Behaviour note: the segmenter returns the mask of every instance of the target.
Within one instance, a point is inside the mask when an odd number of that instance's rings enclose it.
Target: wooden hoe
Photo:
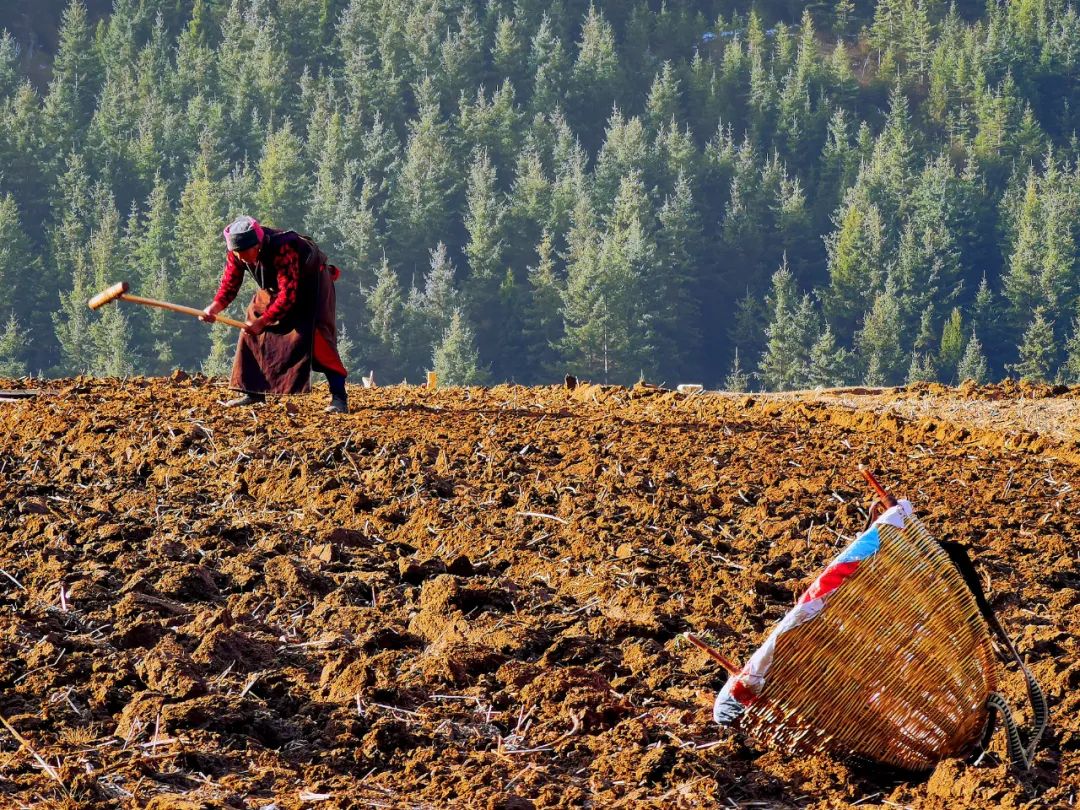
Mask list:
[[[204,313],[200,310],[163,301],[128,294],[129,286],[128,282],[124,281],[115,284],[90,299],[88,304],[91,309],[96,310],[108,303],[118,299],[134,303],[161,308],[200,318]],[[222,315],[217,315],[215,321],[240,329],[245,328],[245,323]]]

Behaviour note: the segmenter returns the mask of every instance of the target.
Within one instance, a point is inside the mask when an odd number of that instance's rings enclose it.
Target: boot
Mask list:
[[[265,402],[265,395],[256,393],[246,393],[234,399],[225,402],[224,406],[229,408],[261,404]]]
[[[327,413],[348,413],[348,402],[346,393],[334,393],[331,398],[331,402],[323,411]]]

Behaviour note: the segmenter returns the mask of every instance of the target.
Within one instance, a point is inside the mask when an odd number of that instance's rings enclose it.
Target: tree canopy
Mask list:
[[[569,372],[608,382],[658,381],[771,388],[1016,376],[1077,380],[1077,314],[1080,310],[1080,49],[1080,14],[1064,0],[992,4],[891,1],[799,4],[762,0],[491,2],[368,0],[72,0],[0,17],[0,321],[0,373],[162,373],[176,367],[219,372],[228,357],[227,337],[167,313],[112,308],[90,313],[84,301],[104,285],[127,278],[140,293],[201,307],[210,301],[224,263],[223,225],[241,213],[313,235],[341,269],[338,318],[349,340],[350,360],[386,379],[418,379],[434,363],[452,379],[543,383]]]

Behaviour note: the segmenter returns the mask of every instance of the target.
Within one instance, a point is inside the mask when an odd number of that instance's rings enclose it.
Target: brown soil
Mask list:
[[[105,808],[588,807],[1064,807],[1080,788],[1079,699],[1080,567],[1077,554],[1077,400],[1070,391],[983,389],[728,397],[600,387],[353,391],[354,414],[327,418],[322,396],[239,411],[221,410],[222,389],[179,373],[169,380],[65,381],[55,395],[0,404],[0,712],[27,743],[0,728],[0,806]],[[863,524],[867,493],[855,466],[869,463],[896,493],[910,498],[939,537],[968,543],[992,602],[1049,694],[1053,723],[1031,776],[1018,782],[1002,764],[1001,738],[979,765],[953,760],[922,776],[765,750],[711,723],[710,707],[724,672],[678,636],[690,628],[710,635],[727,655],[743,661],[816,573]],[[1022,704],[1023,680],[1009,670],[1003,689],[1015,706]],[[1039,414],[1052,414],[1056,423],[1037,430]]]

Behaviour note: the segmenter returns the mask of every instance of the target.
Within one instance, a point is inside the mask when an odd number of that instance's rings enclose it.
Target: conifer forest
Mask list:
[[[697,382],[738,391],[1018,378],[1046,382],[1080,383],[1080,13],[1064,0],[897,0],[794,3],[775,0],[481,0],[6,0],[0,14],[0,376],[164,374],[176,368],[222,375],[230,368],[236,332],[164,311],[118,305],[91,312],[86,300],[115,281],[129,280],[134,293],[202,308],[214,297],[226,254],[221,230],[239,214],[311,235],[343,272],[336,293],[342,352],[355,379],[373,368],[382,382],[419,381],[429,368],[451,383],[550,383],[569,373],[598,382]],[[249,285],[228,313],[241,318]]]

